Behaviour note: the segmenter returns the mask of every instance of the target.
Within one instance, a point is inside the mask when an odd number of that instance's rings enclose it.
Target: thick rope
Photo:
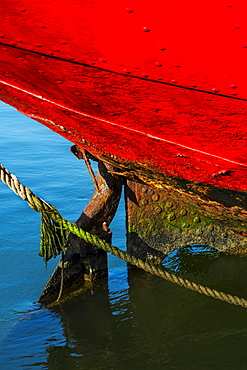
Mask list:
[[[142,260],[110,244],[96,236],[85,231],[61,217],[59,213],[55,208],[32,193],[31,190],[19,183],[18,179],[7,170],[0,163],[0,179],[6,184],[18,195],[23,199],[27,201],[30,207],[43,214],[44,213],[52,220],[54,225],[57,225],[51,231],[59,234],[56,236],[49,236],[54,241],[58,240],[60,247],[65,240],[63,230],[69,231],[85,241],[102,249],[107,252],[122,259],[126,262],[136,266],[146,271],[178,285],[197,292],[229,303],[247,308],[247,300],[239,297],[212,289],[179,277],[174,274],[167,271],[163,268]],[[61,235],[63,236],[61,241]],[[62,247],[61,250],[65,250]]]

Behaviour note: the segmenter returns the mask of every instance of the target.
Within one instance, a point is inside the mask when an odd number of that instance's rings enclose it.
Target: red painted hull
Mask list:
[[[0,32],[0,99],[15,107],[25,114],[46,125],[69,140],[99,157],[117,160],[122,167],[146,169],[157,177],[178,178],[235,190],[247,191],[247,168],[246,123],[247,83],[246,65],[247,39],[245,16],[247,8],[246,2],[239,0],[237,4],[230,4],[223,1],[208,1],[206,6],[197,1],[177,1],[172,5],[165,1],[156,0],[152,2],[130,0],[128,5],[125,1],[86,1],[72,0],[68,3],[62,0],[33,1],[27,0],[2,0]]]

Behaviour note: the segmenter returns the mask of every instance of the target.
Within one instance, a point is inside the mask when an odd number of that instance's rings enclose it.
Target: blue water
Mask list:
[[[247,310],[187,290],[133,268],[128,269],[125,263],[109,255],[109,280],[93,291],[82,294],[53,309],[45,309],[36,303],[48,278],[56,265],[57,259],[49,262],[47,267],[38,255],[40,219],[39,214],[32,210],[4,184],[0,183],[0,292],[0,370],[19,369],[115,369],[119,370],[148,369],[247,369]],[[36,194],[55,206],[65,218],[75,222],[93,193],[93,185],[82,161],[78,161],[69,151],[71,143],[34,121],[0,102],[0,162]],[[184,248],[168,257],[165,262],[167,267],[194,281],[247,298],[247,259],[224,255],[213,250],[197,246]],[[122,200],[117,214],[111,226],[113,233],[113,244],[125,249],[125,236],[124,205]]]
[[[17,175],[20,181],[31,189],[36,194],[60,209],[64,216],[70,220],[75,220],[89,199],[92,191],[90,181],[82,163],[75,159],[69,151],[70,143],[55,134],[36,122],[20,114],[13,109],[1,103],[0,108],[0,125],[1,131],[0,162],[11,172]],[[0,198],[1,202],[1,261],[0,278],[2,293],[6,299],[1,300],[0,312],[1,322],[3,328],[1,335],[18,319],[18,312],[23,312],[30,308],[39,295],[47,279],[52,271],[57,261],[51,261],[46,269],[42,260],[38,255],[40,219],[39,214],[30,209],[28,205],[18,197],[5,185],[1,184]],[[8,302],[8,308],[6,311],[6,302]]]

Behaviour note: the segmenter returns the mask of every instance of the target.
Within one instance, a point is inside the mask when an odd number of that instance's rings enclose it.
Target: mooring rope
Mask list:
[[[18,195],[23,199],[27,201],[30,207],[38,212],[42,214],[42,219],[41,234],[41,245],[40,254],[46,261],[50,258],[55,256],[65,251],[64,246],[66,243],[66,237],[69,231],[85,241],[100,248],[109,253],[122,259],[126,262],[136,266],[148,272],[158,276],[166,280],[186,288],[197,292],[229,303],[247,308],[247,300],[234,295],[228,294],[190,281],[177,276],[174,274],[165,270],[162,266],[157,266],[134,256],[108,243],[97,236],[85,231],[63,218],[55,208],[37,196],[28,188],[20,183],[15,175],[13,175],[0,163],[0,178],[2,182],[6,184]],[[49,245],[48,252],[46,245],[47,241]]]

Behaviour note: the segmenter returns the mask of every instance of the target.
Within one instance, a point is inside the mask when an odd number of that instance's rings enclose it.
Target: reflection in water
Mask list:
[[[200,272],[207,270],[210,266],[211,260],[219,257],[220,252],[213,248],[205,246],[197,245],[188,245],[190,246],[183,247],[176,250],[166,257],[164,261],[163,260],[163,265],[174,272],[180,273],[193,272],[195,273]]]
[[[93,293],[88,292],[51,310],[40,309],[26,314],[1,345],[3,369],[29,369],[33,367],[52,370],[63,369],[149,369],[245,369],[247,358],[247,310],[192,292],[132,267],[128,268],[128,277],[126,267],[119,273],[110,273],[108,282],[103,282]],[[247,297],[247,290],[245,282],[247,277],[247,262],[245,258],[227,256],[208,248],[188,247],[180,250],[166,258],[165,265],[178,271],[184,277],[232,293]]]

